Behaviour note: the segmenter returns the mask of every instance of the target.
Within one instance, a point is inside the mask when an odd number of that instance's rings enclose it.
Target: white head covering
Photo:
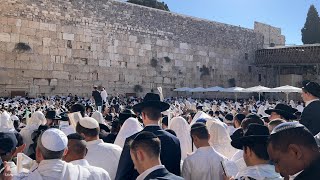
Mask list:
[[[123,148],[126,138],[127,138],[136,133],[141,131],[143,129],[139,122],[136,118],[131,117],[127,119],[122,126],[115,140],[114,144],[115,144]]]
[[[213,146],[215,150],[225,156],[229,159],[231,159],[234,154],[235,154],[237,150],[231,146],[231,139],[226,128],[222,125],[219,123],[215,122],[214,121],[209,129],[210,137],[210,138],[209,142],[211,146]]]
[[[39,129],[37,128],[41,125],[47,124],[45,123],[47,122],[45,117],[43,113],[41,111],[37,111],[32,114],[30,119],[28,120],[27,124],[26,128],[27,127],[32,130],[34,130]]]
[[[180,117],[175,117],[171,119],[171,123],[169,127],[171,129],[175,132],[177,136],[180,141],[181,153],[181,159],[183,160],[187,157],[187,153],[191,153],[192,151],[192,142],[190,134],[190,127],[186,120],[184,118]]]
[[[98,112],[100,111],[96,111],[90,116],[93,118],[96,120],[98,120],[96,121],[100,124],[105,124],[105,121],[103,117],[102,113]]]
[[[43,133],[41,137],[41,142],[43,146],[47,149],[51,151],[60,151],[64,150],[67,146],[68,142],[68,138],[67,137],[61,130],[54,128],[50,128]]]
[[[4,111],[0,116],[0,132],[11,132],[15,131],[15,129],[13,125],[13,121],[11,119],[9,114],[7,113],[9,112]]]
[[[99,125],[98,121],[93,118],[89,117],[85,117],[81,119],[80,118],[79,124],[83,127],[89,129],[94,129],[99,127]]]

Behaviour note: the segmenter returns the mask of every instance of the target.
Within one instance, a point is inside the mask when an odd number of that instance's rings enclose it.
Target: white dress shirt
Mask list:
[[[122,148],[117,145],[112,144],[108,143],[104,143],[103,140],[99,139],[97,140],[87,142],[87,146],[88,152],[85,158],[88,161],[90,165],[102,168],[108,172],[109,174],[111,179],[115,179],[116,174],[119,161],[122,150]]]
[[[222,155],[216,151],[215,151],[213,147],[209,146],[205,147],[201,147],[195,151],[196,152],[189,156],[183,161],[182,175],[185,180],[213,180],[211,179],[219,180],[223,180],[223,170],[221,165],[221,161],[225,160],[227,158]]]
[[[91,174],[91,176],[93,176],[95,180],[111,180],[108,172],[105,170],[99,167],[91,166],[88,162],[88,161],[84,159],[79,159],[81,160],[76,160],[69,162],[75,165],[79,165],[86,168],[87,169],[88,169]]]
[[[164,165],[158,165],[156,166],[155,166],[146,170],[137,177],[136,180],[143,180],[152,172],[159,169],[164,168],[165,168]]]

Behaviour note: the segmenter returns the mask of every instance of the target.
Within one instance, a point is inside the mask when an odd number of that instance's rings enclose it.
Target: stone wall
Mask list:
[[[263,34],[264,38],[264,48],[270,47],[272,43],[275,46],[284,46],[285,44],[285,36],[281,35],[281,29],[276,27],[274,27],[270,25],[258,22],[254,22],[254,31],[257,33],[259,33]]]
[[[202,86],[206,87],[219,85],[226,87],[233,85],[247,87],[267,82],[266,74],[253,66],[255,50],[263,48],[263,35],[252,30],[243,28],[143,7],[127,3],[105,0],[0,0],[0,92],[2,96],[10,95],[11,91],[24,90],[32,96],[43,94],[60,94],[65,95],[69,93],[84,95],[90,94],[93,84],[105,86],[109,93],[132,93],[134,85],[141,85],[143,89],[141,95],[161,85],[166,96],[170,95],[174,88],[186,86],[191,87]],[[30,46],[32,50],[25,52],[16,48],[17,43],[24,43]],[[262,73],[262,78],[259,83],[258,74]]]

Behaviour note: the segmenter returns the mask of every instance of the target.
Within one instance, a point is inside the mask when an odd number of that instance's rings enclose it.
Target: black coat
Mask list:
[[[182,180],[185,179],[179,176],[177,176],[171,173],[166,169],[164,168],[160,168],[162,169],[158,169],[154,171],[153,171],[144,178],[144,180]]]
[[[314,136],[317,135],[320,131],[320,101],[314,101],[309,104],[309,105],[305,107],[302,113],[300,123],[307,127],[311,132]]]
[[[180,171],[180,166],[181,154],[180,143],[177,137],[163,130],[158,126],[146,126],[142,131],[152,132],[160,139],[161,143],[161,152],[160,156],[161,162],[166,168],[170,172],[176,175],[180,176],[181,172]],[[135,138],[139,132],[131,136],[126,139],[125,143],[120,159],[116,175],[116,180],[135,180],[139,174],[134,168],[134,165],[130,155],[130,148],[128,142]]]
[[[317,159],[309,165],[310,166],[306,168],[293,180],[319,180],[320,178],[320,158]]]

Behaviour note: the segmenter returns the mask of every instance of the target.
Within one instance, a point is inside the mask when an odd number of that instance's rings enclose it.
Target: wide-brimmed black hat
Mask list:
[[[134,114],[133,110],[129,109],[126,109],[122,111],[119,115],[119,121],[122,125],[124,122],[124,121],[131,117],[137,118],[135,117],[137,117],[135,113]]]
[[[160,96],[158,94],[152,93],[147,93],[144,98],[143,100],[144,101],[133,106],[133,110],[137,112],[141,112],[143,108],[148,107],[152,107],[158,109],[162,112],[167,110],[171,106],[168,103],[160,101]]]
[[[252,144],[261,143],[267,143],[268,138],[270,134],[269,131],[269,130],[266,126],[258,124],[250,124],[248,127],[247,131],[245,132],[244,133],[242,137],[232,139],[231,144],[234,148],[239,149],[243,149],[243,146]]]
[[[47,112],[45,116],[45,118],[55,120],[60,120],[61,118],[61,117],[56,115],[56,111],[51,110],[47,111]]]
[[[269,114],[270,116],[272,112],[276,112],[278,114],[282,116],[286,119],[288,120],[292,119],[296,119],[296,116],[294,114],[297,110],[285,104],[282,104],[280,103],[276,105],[274,109],[271,109],[265,110],[265,113]]]
[[[311,94],[316,97],[320,98],[320,85],[318,83],[309,81],[305,81],[304,80],[302,89],[307,92]]]

